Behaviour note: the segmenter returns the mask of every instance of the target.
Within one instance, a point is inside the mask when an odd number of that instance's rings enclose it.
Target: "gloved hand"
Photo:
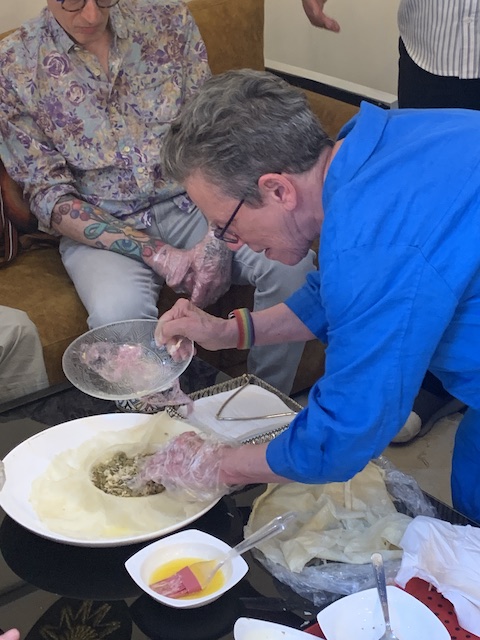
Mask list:
[[[148,403],[149,405],[157,407],[158,412],[162,410],[167,406],[185,407],[186,416],[191,412],[193,404],[193,400],[181,390],[179,379],[177,379],[172,383],[172,387],[166,390],[162,391],[146,396],[142,397],[138,400]]]
[[[230,447],[215,440],[202,437],[194,432],[185,432],[168,441],[159,451],[145,459],[136,478],[132,482],[132,487],[139,488],[151,480],[164,486],[169,491],[177,492],[187,499],[197,501],[210,501],[229,493],[233,488],[219,481],[219,477],[222,452]]]
[[[231,280],[231,273],[232,253],[225,243],[215,238],[210,229],[204,239],[189,250],[178,249],[169,245],[164,245],[146,261],[156,273],[164,277],[168,286],[178,293],[185,293],[189,295],[191,300],[196,306],[203,308],[213,303],[230,288]]]

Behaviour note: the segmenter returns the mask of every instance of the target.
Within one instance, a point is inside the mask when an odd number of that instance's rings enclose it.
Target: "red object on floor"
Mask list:
[[[429,584],[421,579],[414,578],[407,583],[405,590],[423,603],[440,619],[447,629],[450,634],[452,640],[480,640],[480,637],[465,630],[460,627],[452,604],[433,588],[429,591]],[[304,630],[308,633],[319,638],[325,638],[318,624],[315,624]]]
[[[319,626],[318,623],[315,624],[309,627],[304,630],[306,633],[310,634],[315,637],[324,638]]]

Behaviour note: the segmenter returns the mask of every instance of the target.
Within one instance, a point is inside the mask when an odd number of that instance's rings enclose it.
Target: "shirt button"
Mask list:
[[[124,154],[125,153],[129,153],[131,149],[129,146],[125,146],[123,149]]]
[[[143,174],[145,170],[143,167],[139,167],[138,169],[138,173]]]

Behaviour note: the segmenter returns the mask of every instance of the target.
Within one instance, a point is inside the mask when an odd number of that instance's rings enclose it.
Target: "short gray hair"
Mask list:
[[[165,175],[183,184],[196,170],[201,170],[203,176],[224,193],[254,206],[262,204],[257,182],[266,173],[285,173],[298,174],[308,171],[314,166],[323,150],[333,144],[309,107],[304,93],[271,73],[244,69],[224,73],[210,78],[183,108],[164,139],[163,152],[163,167]]]

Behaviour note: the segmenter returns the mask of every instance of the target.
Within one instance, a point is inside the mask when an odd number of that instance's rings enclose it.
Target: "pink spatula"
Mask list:
[[[172,598],[177,598],[201,591],[208,585],[218,570],[226,563],[235,557],[244,553],[253,547],[270,538],[284,530],[297,515],[293,512],[288,512],[275,518],[252,534],[226,553],[212,560],[200,561],[194,563],[179,570],[175,574],[150,585],[151,589],[164,596]]]

